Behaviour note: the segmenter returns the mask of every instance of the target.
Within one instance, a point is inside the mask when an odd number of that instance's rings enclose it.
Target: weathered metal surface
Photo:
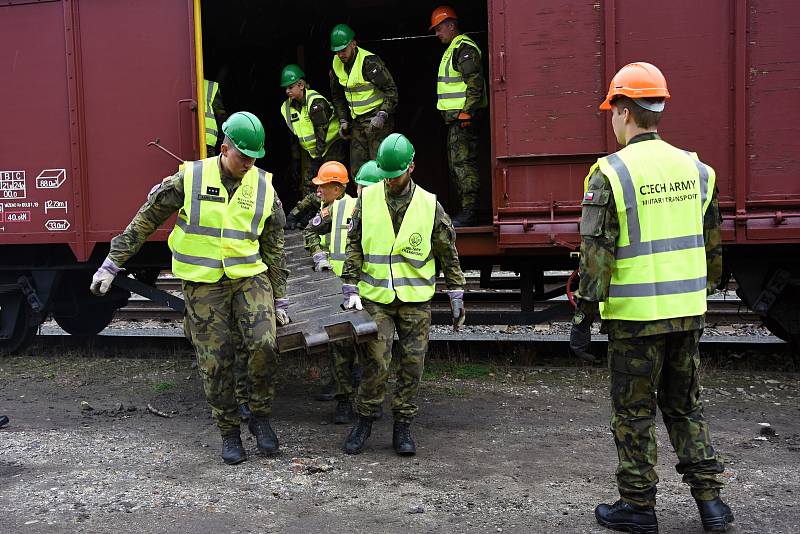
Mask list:
[[[286,244],[287,266],[290,271],[286,295],[290,299],[289,314],[293,322],[286,326],[278,328],[278,345],[281,353],[297,350],[305,350],[309,352],[318,352],[326,350],[330,341],[353,339],[360,343],[377,337],[377,326],[366,311],[346,311],[342,309],[341,280],[332,271],[316,272],[312,270],[313,263],[308,253],[303,247],[303,239],[300,231],[291,231],[286,233]]]

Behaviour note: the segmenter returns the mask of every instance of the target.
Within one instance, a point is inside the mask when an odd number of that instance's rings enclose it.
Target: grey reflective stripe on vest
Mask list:
[[[260,254],[253,254],[253,255],[242,257],[232,257],[223,259],[224,265],[228,267],[236,265],[248,264],[255,263],[261,258]]]
[[[264,212],[264,202],[267,190],[266,175],[264,170],[258,168],[258,181],[256,207],[249,232],[225,228],[220,232],[220,228],[209,227],[200,225],[200,215],[201,201],[198,197],[198,193],[201,189],[202,183],[202,161],[193,161],[192,166],[192,196],[190,210],[190,219],[188,223],[178,217],[176,223],[185,233],[213,237],[221,237],[242,240],[258,240],[258,227]]]
[[[340,261],[344,261],[346,259],[346,255],[344,251],[340,251],[342,243],[342,234],[341,230],[344,220],[346,208],[345,197],[339,201],[340,205],[337,211],[337,216],[331,231],[331,235],[328,241],[331,243],[330,254],[331,259]]]
[[[213,104],[213,100],[212,96],[214,87],[216,86],[216,82],[208,81],[208,87],[206,96],[205,117],[209,119],[216,121],[212,108]],[[205,129],[206,133],[217,137],[218,133],[216,129],[206,127]]]
[[[223,265],[222,260],[184,254],[174,251],[173,252],[173,258],[180,262],[192,265],[216,269],[222,269]]]
[[[364,100],[356,100],[352,99],[352,94],[350,102],[352,107],[359,106],[365,106],[372,103],[380,100],[384,98],[382,92],[378,91],[374,95]]]
[[[426,259],[422,260],[411,259],[401,255],[381,255],[365,253],[364,256],[364,261],[374,264],[387,264],[406,263],[418,269],[424,267],[433,257],[432,250]]]
[[[453,56],[458,49],[458,47],[454,47],[450,57],[447,61],[445,65],[445,71],[444,76],[437,77],[437,81],[441,82],[450,83],[455,83],[462,82],[463,78],[460,73],[456,70],[457,76],[451,76],[450,67],[453,60]]]
[[[452,92],[448,93],[440,93],[436,96],[438,100],[454,98],[459,98],[466,97],[466,92]]]
[[[299,137],[296,132],[293,123],[291,119],[291,99],[288,99],[284,106],[284,112],[285,120],[289,129],[293,135],[297,136],[301,142],[309,142],[315,140],[315,135],[310,135],[302,137]],[[307,92],[307,103],[310,97],[317,93],[312,93],[310,96]]]
[[[704,290],[706,290],[707,278],[705,276],[694,279],[680,280],[664,282],[612,285],[609,288],[609,298],[647,297],[682,294]]]
[[[607,161],[617,174],[621,185],[626,213],[629,245],[618,246],[615,253],[616,259],[626,259],[663,252],[686,250],[705,246],[703,234],[661,239],[645,242],[641,241],[641,231],[635,189],[631,175],[626,165],[617,154],[612,154],[607,157]],[[708,180],[708,172],[704,165],[695,159],[700,175],[701,194],[703,205],[707,194]]]
[[[434,276],[428,279],[418,278],[396,278],[390,281],[389,279],[378,279],[374,277],[362,270],[360,276],[360,280],[372,286],[387,289],[410,286],[413,287],[427,287],[434,286],[437,278]]]

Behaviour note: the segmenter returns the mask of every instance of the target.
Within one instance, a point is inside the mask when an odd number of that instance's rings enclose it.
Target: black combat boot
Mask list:
[[[334,417],[334,424],[342,424],[351,423],[353,416],[353,411],[352,404],[350,400],[339,400],[336,407]]]
[[[702,525],[705,531],[712,532],[725,532],[729,523],[734,523],[734,516],[729,506],[722,501],[719,497],[712,500],[706,501],[696,500],[701,519]]]
[[[271,427],[268,419],[264,417],[260,418],[254,416],[249,419],[248,426],[249,430],[256,438],[259,452],[269,455],[273,455],[279,453],[279,445],[277,436]]]
[[[331,381],[322,387],[319,393],[315,398],[318,401],[326,402],[334,400],[335,396],[336,386],[335,382],[332,378]]]
[[[595,510],[595,515],[599,524],[607,528],[617,531],[628,532],[634,534],[658,534],[658,525],[655,513],[654,508],[636,506],[621,499],[612,505],[604,504],[598,505]]]
[[[464,208],[457,216],[452,219],[453,227],[462,227],[473,226],[475,225],[476,217],[475,212],[473,208]]]
[[[371,434],[372,420],[362,416],[359,417],[355,424],[352,428],[344,444],[344,451],[348,454],[354,455],[362,452],[367,440]]]
[[[248,421],[252,417],[252,413],[247,403],[239,404],[239,411],[240,419],[244,421]]]
[[[241,440],[239,431],[237,430],[222,436],[222,458],[225,463],[231,465],[240,463],[246,460],[247,456]]]
[[[410,431],[410,423],[395,421],[393,431],[393,447],[398,455],[405,456],[415,455],[416,451],[416,447]]]

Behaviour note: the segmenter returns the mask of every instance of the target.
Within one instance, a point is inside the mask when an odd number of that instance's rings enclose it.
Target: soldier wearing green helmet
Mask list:
[[[359,358],[362,369],[362,379],[357,395],[356,410],[358,418],[344,444],[346,454],[359,454],[363,450],[384,399],[395,330],[399,341],[399,365],[392,406],[394,419],[393,446],[398,455],[413,455],[417,450],[409,428],[419,408],[414,404],[423,370],[430,326],[430,301],[435,291],[437,264],[442,269],[450,298],[455,330],[464,322],[463,286],[465,282],[455,245],[456,234],[450,219],[435,196],[413,182],[411,175],[415,170],[413,145],[404,135],[394,133],[386,137],[378,149],[374,175],[383,182],[363,189],[352,214],[342,278],[345,309],[366,309],[378,325],[378,338],[363,345]]]
[[[393,116],[398,100],[398,91],[391,74],[381,59],[376,55],[358,46],[355,37],[354,31],[346,24],[338,24],[331,30],[330,43],[331,51],[335,53],[330,74],[331,97],[339,119],[339,133],[342,138],[350,139],[350,171],[353,176],[364,162],[376,157],[378,147],[383,139],[393,130],[394,122]]]
[[[302,198],[287,215],[286,229],[302,228],[319,208],[320,204],[315,194],[316,187],[311,182],[322,164],[327,161],[342,161],[345,156],[345,144],[338,134],[338,119],[331,105],[327,99],[308,85],[303,71],[296,63],[285,66],[281,74],[280,84],[285,90],[287,98],[280,108],[280,113],[292,135],[292,142],[290,148],[294,169],[301,169],[301,150],[305,151],[310,159],[310,164],[306,166],[306,171],[301,180],[301,188]]]
[[[285,261],[283,228],[285,220],[281,203],[272,185],[272,174],[254,166],[256,158],[264,156],[265,133],[260,120],[249,112],[236,112],[222,126],[224,137],[219,156],[184,163],[174,175],[161,181],[152,188],[144,204],[123,233],[112,240],[109,254],[93,277],[90,290],[97,295],[106,294],[115,276],[153,233],[177,211],[179,216],[168,240],[172,254],[172,271],[182,282],[188,331],[195,349],[207,399],[214,420],[222,435],[222,456],[225,463],[235,464],[247,459],[240,436],[240,419],[234,387],[234,369],[237,360],[245,363],[248,377],[248,403],[252,414],[247,425],[256,438],[259,453],[274,454],[278,452],[278,440],[269,422],[274,394],[274,378],[277,366],[276,324],[289,324],[288,301],[285,297],[288,272]]]

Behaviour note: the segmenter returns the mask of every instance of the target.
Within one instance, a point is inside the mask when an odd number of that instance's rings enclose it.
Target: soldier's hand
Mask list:
[[[289,298],[279,298],[275,300],[275,312],[276,322],[278,326],[284,326],[288,325],[291,321],[288,314]]]
[[[461,128],[465,128],[471,126],[472,124],[471,119],[472,121],[472,117],[469,113],[460,112],[457,118],[459,122],[459,124]]]
[[[465,319],[465,307],[463,299],[464,291],[462,290],[447,291],[449,297],[452,316],[453,331],[458,332],[460,326],[464,325]]]
[[[117,266],[110,259],[106,258],[93,276],[92,281],[90,286],[90,290],[94,295],[101,296],[105,295],[108,291],[115,277],[120,272],[121,268]]]
[[[332,267],[328,260],[325,252],[318,252],[313,255],[312,258],[314,262],[313,270],[316,272],[320,272],[324,270],[332,270]]]
[[[363,308],[357,285],[347,284],[343,284],[342,289],[344,299],[343,306],[345,310],[355,309],[356,310],[362,310]]]
[[[348,121],[340,118],[340,124],[339,128],[338,133],[341,138],[345,140],[350,139],[350,125]]]
[[[370,120],[368,128],[369,131],[375,130],[379,130],[383,128],[388,115],[386,112],[381,110],[377,112],[375,116]]]
[[[591,342],[591,325],[593,321],[593,317],[587,316],[579,310],[575,314],[572,321],[569,346],[572,353],[578,358],[592,363],[595,359],[589,350]]]

